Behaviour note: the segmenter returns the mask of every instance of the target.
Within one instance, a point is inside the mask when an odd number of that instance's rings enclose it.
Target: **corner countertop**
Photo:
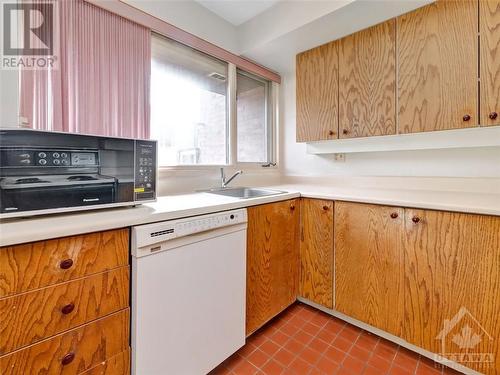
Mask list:
[[[67,236],[132,226],[213,213],[301,197],[299,192],[290,190],[282,194],[264,197],[245,199],[241,199],[202,192],[198,193],[160,197],[156,202],[136,206],[75,212],[68,214],[56,214],[0,221],[0,246],[5,246]]]
[[[416,208],[483,214],[500,216],[500,193],[472,193],[452,191],[359,188],[304,184],[291,184],[289,185],[270,186],[268,188],[287,191],[286,193],[272,196],[247,199],[241,199],[206,193],[198,193],[160,197],[157,202],[133,207],[95,210],[76,213],[51,215],[19,219],[4,220],[0,222],[0,246],[5,246],[66,236],[125,227],[206,214],[268,203],[301,197],[359,202]]]

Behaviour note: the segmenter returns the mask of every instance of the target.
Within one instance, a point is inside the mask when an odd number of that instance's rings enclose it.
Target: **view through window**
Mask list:
[[[152,40],[151,99],[151,138],[158,140],[159,165],[163,166],[186,165],[222,165],[227,163],[227,80],[228,68],[227,64],[169,39],[153,35]]]
[[[244,72],[238,71],[237,76],[237,146],[238,144],[237,156],[238,162],[258,162],[263,163],[268,162],[268,143],[271,137],[270,130],[268,126],[268,111],[269,83],[256,77]]]

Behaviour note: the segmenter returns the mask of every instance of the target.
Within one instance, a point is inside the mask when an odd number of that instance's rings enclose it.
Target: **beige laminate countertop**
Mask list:
[[[136,207],[105,209],[67,214],[61,214],[0,221],[0,246],[4,246],[72,235],[150,223],[217,212],[290,199],[301,196],[306,197],[333,200],[339,200],[418,208],[493,215],[500,216],[500,194],[474,193],[451,191],[443,191],[391,189],[363,189],[359,188],[293,184],[274,186],[268,188],[288,191],[287,193],[273,196],[248,199],[241,199],[206,193],[199,193],[160,197],[157,202]]]

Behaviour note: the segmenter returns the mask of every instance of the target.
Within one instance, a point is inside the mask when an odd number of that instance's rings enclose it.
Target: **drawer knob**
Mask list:
[[[324,211],[325,211],[329,210],[329,206],[325,205],[322,207]]]
[[[61,260],[60,267],[62,269],[67,269],[71,268],[73,264],[73,260],[71,259],[67,259],[62,261]]]
[[[342,131],[344,135],[346,135],[350,132],[349,131],[348,129],[343,129],[343,131]]]
[[[68,353],[62,358],[61,363],[64,366],[68,365],[74,360],[75,356],[75,354],[73,353]]]
[[[74,310],[75,306],[73,303],[71,303],[62,307],[61,312],[66,315],[67,314],[69,314]]]
[[[466,122],[467,122],[471,120],[471,116],[468,114],[467,114],[463,116],[463,121]]]
[[[413,223],[414,223],[416,224],[420,222],[420,218],[416,216],[415,215],[412,219]]]
[[[398,213],[396,212],[394,212],[390,214],[390,216],[393,220],[394,219],[398,218]]]
[[[492,120],[493,120],[497,119],[498,115],[498,113],[496,112],[492,112],[489,114],[489,118]]]
[[[329,136],[331,136],[335,135],[335,132],[331,130],[328,132]]]
[[[295,205],[291,204],[293,205],[290,205],[290,208],[292,211],[295,210]]]

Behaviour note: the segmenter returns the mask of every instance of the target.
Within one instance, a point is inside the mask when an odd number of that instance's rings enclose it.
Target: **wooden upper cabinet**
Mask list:
[[[339,138],[345,138],[390,135],[396,133],[396,98],[395,19],[389,21],[351,35],[339,40]]]
[[[404,212],[402,208],[365,204],[341,202],[335,202],[335,220],[334,224],[335,252],[335,310],[397,336],[401,336],[404,316],[404,254],[402,246]]]
[[[487,126],[492,125],[500,125],[500,1],[496,0],[480,1],[479,13],[480,27],[480,47],[481,53],[480,64],[481,70],[480,74],[481,80],[480,86],[481,110],[481,125]]]
[[[296,59],[296,136],[297,142],[304,142],[334,139],[338,139],[338,42],[332,42],[299,54]]]
[[[398,72],[398,117],[400,133],[410,133],[472,127],[477,126],[479,122],[478,113],[478,19],[478,0],[466,0],[454,1],[438,0],[437,2],[397,18]]]
[[[301,204],[301,231],[300,254],[300,273],[299,294],[303,297],[331,309],[333,308],[333,222],[334,202],[314,199],[302,199]]]
[[[247,335],[253,332],[294,302],[297,296],[298,284],[298,272],[299,268],[298,259],[299,209],[298,200],[291,200],[257,206],[248,208],[247,253],[247,282],[246,329]]]
[[[446,353],[453,358],[470,358],[493,354],[493,363],[479,363],[469,362],[463,364],[485,374],[498,374],[500,364],[500,217],[411,209],[405,209],[405,271],[406,279],[404,340],[435,353]]]

